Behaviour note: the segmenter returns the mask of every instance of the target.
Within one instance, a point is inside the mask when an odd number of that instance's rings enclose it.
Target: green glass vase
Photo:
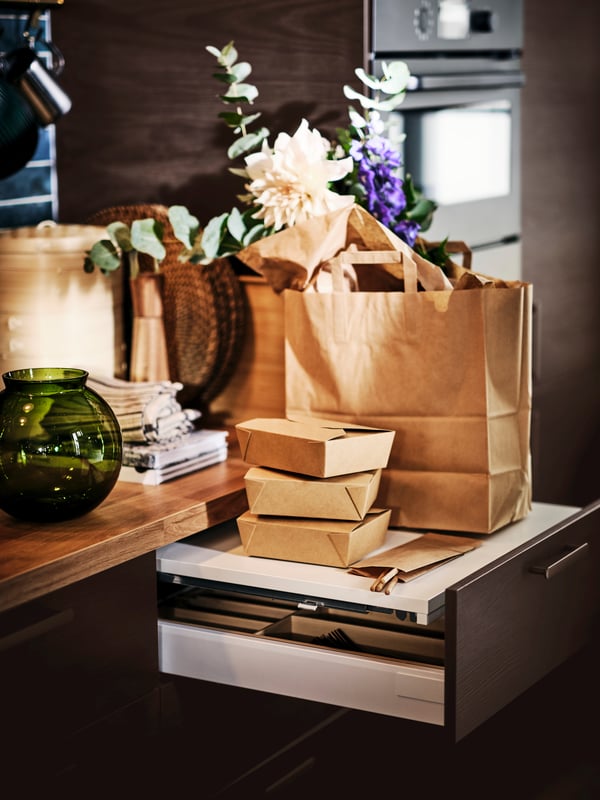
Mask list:
[[[99,505],[113,489],[119,475],[122,461],[122,438],[118,420],[108,403],[86,384],[88,374],[85,370],[68,368],[31,368],[6,372],[3,377],[5,388],[0,393],[0,508],[13,517],[42,522],[52,522],[81,516]]]

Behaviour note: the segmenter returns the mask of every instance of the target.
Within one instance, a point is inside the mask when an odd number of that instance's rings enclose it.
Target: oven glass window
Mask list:
[[[443,206],[509,195],[511,170],[511,104],[505,100],[434,109],[414,110],[392,115],[389,137],[396,140],[401,150],[405,172],[411,174],[415,185],[429,198]]]

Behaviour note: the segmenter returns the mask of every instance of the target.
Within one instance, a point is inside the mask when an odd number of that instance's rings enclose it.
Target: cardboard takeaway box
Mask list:
[[[345,422],[306,417],[285,418],[259,418],[239,423],[235,426],[243,460],[250,464],[322,478],[342,475],[387,467],[395,432],[393,431],[363,426]]]
[[[380,484],[381,469],[374,470],[327,478],[318,478],[259,467],[251,467],[245,475],[246,491],[250,513],[260,515],[274,515],[345,520],[362,520],[375,501]]]
[[[381,546],[384,542],[391,514],[389,509],[371,509],[366,515],[364,520],[356,521],[313,519],[278,516],[259,516],[247,511],[237,518],[237,524],[245,555],[346,568]]]

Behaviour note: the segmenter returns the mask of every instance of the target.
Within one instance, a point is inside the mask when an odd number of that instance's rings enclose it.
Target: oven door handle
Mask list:
[[[412,75],[407,87],[408,91],[447,90],[470,88],[521,88],[525,81],[523,72],[512,72],[499,74],[491,73],[458,74],[446,75]]]

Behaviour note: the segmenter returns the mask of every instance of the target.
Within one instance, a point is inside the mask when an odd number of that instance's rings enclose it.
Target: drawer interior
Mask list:
[[[293,612],[295,606],[290,603],[271,603],[260,598],[240,596],[208,589],[182,589],[172,594],[159,604],[159,618],[204,626],[250,633],[258,633]]]
[[[441,618],[426,626],[414,623],[405,615],[382,611],[363,612],[323,607],[308,610],[300,608],[296,602],[204,587],[179,587],[175,592],[171,586],[159,603],[159,617],[165,620],[288,642],[311,647],[324,647],[348,651],[358,655],[373,656],[440,666],[444,666],[444,622]]]

